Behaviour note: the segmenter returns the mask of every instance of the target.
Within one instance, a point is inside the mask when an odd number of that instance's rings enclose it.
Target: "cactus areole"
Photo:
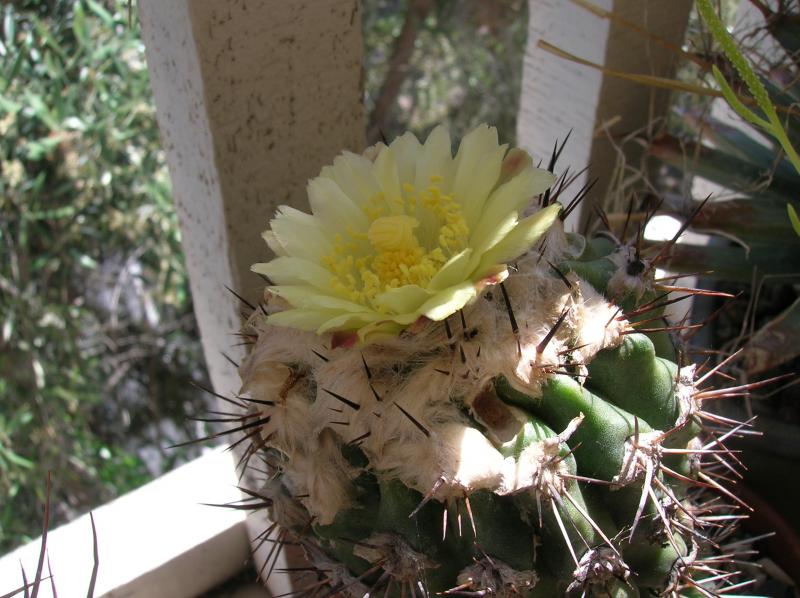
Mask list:
[[[410,133],[357,155],[345,152],[308,184],[311,214],[282,206],[263,235],[277,258],[252,268],[271,282],[242,332],[255,344],[240,369],[243,385],[239,398],[248,410],[238,427],[250,442],[243,459],[269,474],[253,497],[277,524],[264,533],[279,553],[281,542],[299,543],[311,565],[293,576],[296,591],[318,596],[709,596],[736,583],[719,552],[727,532],[723,524],[737,500],[706,466],[733,467],[721,441],[739,426],[706,413],[701,404],[721,391],[703,390],[693,367],[674,362],[679,353],[661,318],[669,287],[657,284],[650,259],[609,233],[588,240],[562,229],[564,185],[547,170],[537,169],[524,151],[498,144],[496,130],[482,125],[466,135],[453,157],[448,131],[438,127],[422,144]]]

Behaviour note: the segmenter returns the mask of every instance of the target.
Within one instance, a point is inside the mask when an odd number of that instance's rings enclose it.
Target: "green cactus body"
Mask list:
[[[333,347],[333,338],[265,324],[263,312],[253,314],[247,329],[259,339],[241,370],[245,393],[268,421],[259,432],[259,444],[271,447],[275,475],[264,494],[272,503],[271,517],[290,530],[339,595],[452,595],[540,596],[577,595],[626,597],[683,595],[697,557],[712,549],[701,542],[702,519],[694,515],[690,489],[693,482],[692,449],[701,430],[692,369],[661,357],[650,337],[637,333],[623,314],[657,297],[647,263],[631,268],[629,260],[642,261],[630,248],[617,247],[606,237],[583,243],[568,240],[558,228],[547,237],[550,248],[583,246],[583,261],[551,249],[548,262],[560,264],[560,274],[533,255],[522,258],[502,288],[490,287],[459,314],[443,322],[420,322],[398,336],[370,344]],[[266,295],[265,313],[281,308],[279,299]]]

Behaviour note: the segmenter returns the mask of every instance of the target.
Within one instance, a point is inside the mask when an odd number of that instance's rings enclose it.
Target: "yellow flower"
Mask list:
[[[464,138],[454,159],[448,130],[439,126],[422,144],[409,132],[388,145],[378,144],[359,155],[345,151],[307,185],[312,215],[282,205],[263,236],[277,257],[268,263],[255,264],[252,269],[269,277],[275,284],[269,290],[284,299],[291,308],[269,315],[269,323],[318,332],[357,332],[362,342],[383,334],[395,334],[423,317],[439,322],[465,306],[488,284],[500,283],[507,275],[506,263],[528,251],[557,217],[560,207],[557,203],[526,217],[521,216],[533,198],[553,184],[553,174],[533,166],[526,152],[498,144],[496,129],[481,124]]]

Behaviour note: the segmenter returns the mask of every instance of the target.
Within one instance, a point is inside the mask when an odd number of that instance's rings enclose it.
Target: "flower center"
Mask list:
[[[420,192],[413,185],[405,183],[401,197],[388,198],[382,193],[371,198],[362,208],[370,223],[367,232],[348,230],[347,235],[338,235],[335,240],[333,253],[324,258],[323,263],[333,274],[331,286],[339,294],[354,302],[371,304],[377,294],[406,285],[416,285],[425,288],[448,259],[465,248],[469,237],[469,231],[460,205],[451,194],[443,193],[438,184],[442,178],[433,176],[429,186]],[[371,306],[380,311],[380,306]]]
[[[385,252],[406,251],[418,247],[418,242],[412,230],[420,225],[416,218],[405,215],[397,216],[385,216],[377,218],[372,222],[367,234],[369,240],[376,251]]]

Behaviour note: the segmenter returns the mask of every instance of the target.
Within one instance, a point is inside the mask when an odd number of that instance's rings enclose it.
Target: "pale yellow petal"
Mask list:
[[[480,218],[474,229],[469,243],[474,247],[480,244],[478,240],[483,238],[511,213],[520,213],[530,202],[537,195],[551,186],[555,178],[550,172],[541,169],[529,168],[496,189],[488,199]]]
[[[431,177],[441,178],[440,184],[442,189],[447,191],[451,190],[454,167],[452,156],[451,141],[448,130],[442,126],[438,126],[428,136],[417,159],[415,187],[419,190],[425,190],[431,183]]]
[[[276,256],[284,256],[289,254],[286,249],[272,230],[267,230],[262,233],[262,237],[266,242],[268,246],[273,252]]]
[[[323,177],[317,177],[309,182],[307,189],[312,212],[323,224],[326,232],[330,237],[337,233],[345,235],[348,231],[356,231],[363,232],[368,228],[369,222],[365,214],[341,189],[332,179]]]
[[[490,250],[484,254],[479,265],[476,269],[475,274],[479,277],[495,265],[506,263],[528,251],[549,228],[558,216],[561,209],[560,204],[555,203],[522,220],[507,236]]]
[[[495,223],[494,228],[480,234],[473,235],[473,240],[474,254],[473,259],[480,259],[482,255],[500,242],[517,226],[519,221],[517,211],[504,214],[501,220]]]
[[[277,326],[282,326],[296,328],[301,330],[316,331],[321,325],[335,317],[339,316],[342,312],[337,310],[299,309],[289,309],[287,310],[271,314],[267,317],[267,323]]]
[[[324,255],[329,255],[332,251],[332,247],[317,219],[310,215],[306,214],[288,206],[281,206],[276,216],[271,222],[271,229],[279,243],[285,249],[285,254],[298,257],[319,263]]]
[[[398,175],[401,185],[407,183],[414,184],[416,175],[416,160],[422,146],[416,137],[412,133],[408,132],[403,135],[395,139],[389,146],[390,151],[394,154]]]
[[[354,313],[341,314],[329,319],[318,326],[316,330],[317,334],[321,334],[341,330],[356,330],[376,321],[383,316],[374,312],[364,312],[352,314]]]
[[[433,185],[437,186],[445,196],[452,191],[452,181],[454,169],[454,163],[452,157],[451,142],[448,130],[442,126],[438,126],[430,133],[417,158],[415,186],[418,194],[425,193]],[[418,235],[422,243],[427,246],[434,246],[438,233],[439,221],[430,210],[424,207],[422,202],[418,202],[416,206],[416,218],[420,223]]]
[[[338,310],[342,312],[351,312],[355,313],[364,311],[364,306],[323,292],[310,286],[296,285],[281,285],[269,287],[269,291],[283,298],[295,308],[302,309],[319,309]]]
[[[392,151],[385,147],[375,160],[375,175],[380,186],[386,202],[387,211],[387,215],[398,215],[404,213],[403,205],[401,184],[399,178],[395,157]]]
[[[512,148],[506,155],[503,161],[500,176],[498,180],[498,186],[510,180],[527,169],[532,167],[533,162],[531,156],[524,150],[520,148]]]
[[[476,287],[470,280],[459,285],[447,289],[438,293],[430,299],[420,308],[419,313],[432,320],[437,321],[441,321],[461,309],[475,297],[477,293]]]
[[[391,314],[406,314],[415,312],[432,296],[431,292],[416,285],[405,285],[400,287],[389,290],[376,296],[374,301],[379,305],[384,306]]]
[[[384,320],[369,324],[359,329],[358,334],[359,340],[364,344],[378,342],[382,339],[396,337],[411,321],[404,324],[389,320]]]
[[[452,257],[431,280],[429,284],[429,288],[434,291],[440,291],[464,281],[468,276],[469,272],[468,267],[474,251],[470,248],[467,248],[458,254]]]
[[[485,202],[498,181],[507,145],[498,145],[496,129],[481,125],[466,135],[460,146],[456,158],[456,169],[453,184],[453,191],[456,198],[461,204],[467,224],[471,228],[476,224]]]
[[[276,258],[269,262],[255,264],[251,267],[252,271],[266,276],[277,285],[301,285],[308,284],[323,290],[329,289],[332,276],[331,272],[314,262],[296,257],[285,256]]]
[[[362,207],[373,197],[381,191],[373,171],[373,162],[360,155],[346,151],[335,158],[333,166],[324,167],[321,175],[332,179],[357,206]]]

